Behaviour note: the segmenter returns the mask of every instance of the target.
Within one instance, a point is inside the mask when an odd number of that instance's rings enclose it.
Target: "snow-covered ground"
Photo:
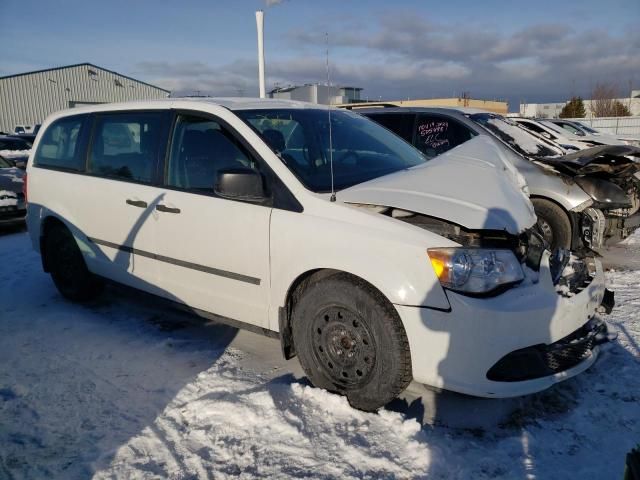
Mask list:
[[[296,374],[298,361],[275,361],[280,352],[276,340],[238,341],[242,334],[229,327],[199,323],[155,305],[152,301],[113,287],[97,304],[79,307],[62,299],[41,267],[25,233],[0,234],[0,479],[63,478],[269,478],[305,477],[322,478],[443,478],[451,479],[524,478],[621,478],[625,455],[640,439],[640,270],[608,272],[609,285],[616,291],[617,308],[607,319],[620,338],[604,349],[597,363],[585,373],[536,396],[528,397],[499,425],[464,430],[441,424],[421,425],[414,417],[416,406],[371,414],[351,409],[343,398],[312,387]],[[628,255],[640,256],[640,236],[627,244]],[[467,414],[472,400],[459,396],[460,416]],[[445,408],[444,401],[428,405],[431,409]],[[439,418],[438,410],[427,416]]]

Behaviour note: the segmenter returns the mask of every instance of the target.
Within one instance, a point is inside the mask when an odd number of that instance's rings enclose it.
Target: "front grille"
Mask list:
[[[599,320],[592,320],[585,325],[568,336],[550,345],[536,345],[511,352],[499,360],[487,373],[487,378],[492,381],[511,382],[530,380],[560,373],[576,366],[591,357],[593,348],[607,336],[607,328],[605,323]]]
[[[570,369],[591,356],[591,350],[593,349],[595,340],[594,340],[593,336],[586,341],[575,345],[564,346],[555,351],[549,351],[545,352],[545,362],[548,368],[555,373],[561,372],[565,370]]]

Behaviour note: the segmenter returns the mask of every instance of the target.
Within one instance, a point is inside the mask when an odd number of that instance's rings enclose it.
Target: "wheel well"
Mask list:
[[[53,227],[58,225],[67,228],[63,221],[58,218],[54,216],[48,216],[43,220],[41,229],[39,243],[40,241],[40,248],[43,270],[48,273],[50,272],[49,264],[49,260],[47,251],[45,247],[45,239],[47,234]]]
[[[557,206],[564,212],[566,216],[569,221],[571,228],[571,249],[583,247],[582,240],[579,234],[580,229],[579,226],[579,218],[580,214],[575,212],[568,211],[565,207],[555,200],[549,197],[537,196],[533,195],[529,197],[532,201],[536,199],[543,200],[547,201]]]
[[[279,308],[279,327],[282,351],[284,358],[287,360],[296,356],[295,346],[293,340],[291,320],[293,307],[298,299],[312,283],[320,281],[337,274],[342,274],[352,278],[356,281],[364,283],[380,295],[380,297],[391,304],[385,295],[378,289],[364,279],[356,275],[340,270],[323,268],[325,269],[316,269],[305,272],[298,276],[292,283],[287,292],[284,306]]]

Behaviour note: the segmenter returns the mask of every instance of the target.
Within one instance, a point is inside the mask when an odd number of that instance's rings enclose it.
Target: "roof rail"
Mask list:
[[[339,108],[343,108],[349,110],[361,108],[370,108],[374,107],[381,108],[396,108],[401,106],[399,105],[388,103],[383,103],[365,102],[363,103],[357,103],[345,105],[340,105]]]

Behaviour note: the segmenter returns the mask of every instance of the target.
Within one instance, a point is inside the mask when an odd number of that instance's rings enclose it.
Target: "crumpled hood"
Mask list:
[[[337,196],[338,200],[348,203],[369,204],[397,208],[430,216],[455,223],[469,229],[505,230],[512,234],[517,234],[530,227],[537,221],[530,200],[509,174],[500,158],[500,152],[491,138],[481,135],[421,165],[371,180],[340,191]]]
[[[559,157],[536,158],[536,160],[542,163],[552,166],[558,170],[571,175],[587,175],[593,173],[605,173],[611,175],[625,177],[633,175],[637,172],[640,172],[640,148],[632,146],[622,145],[603,145],[579,151]]]

